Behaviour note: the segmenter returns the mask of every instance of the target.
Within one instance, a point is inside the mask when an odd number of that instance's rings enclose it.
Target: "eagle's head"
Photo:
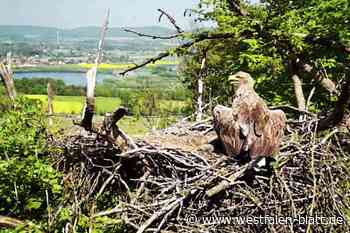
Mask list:
[[[229,82],[234,85],[235,89],[243,85],[249,86],[247,87],[253,88],[255,83],[254,79],[252,78],[250,74],[242,71],[239,71],[239,72],[233,75],[229,76]]]

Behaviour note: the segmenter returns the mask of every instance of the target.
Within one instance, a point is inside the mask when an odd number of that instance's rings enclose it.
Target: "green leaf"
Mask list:
[[[27,202],[26,208],[27,207],[29,209],[35,210],[40,208],[42,204],[43,203],[39,200],[34,198],[30,198]]]

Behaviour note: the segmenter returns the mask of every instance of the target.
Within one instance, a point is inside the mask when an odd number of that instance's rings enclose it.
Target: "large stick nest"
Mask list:
[[[91,222],[104,216],[121,219],[130,232],[281,232],[306,232],[308,228],[314,232],[348,232],[350,228],[346,220],[346,211],[349,207],[349,150],[344,134],[337,129],[321,136],[312,131],[308,121],[302,124],[294,125],[285,136],[281,150],[271,168],[270,174],[254,171],[252,162],[245,165],[239,165],[231,158],[221,153],[216,153],[211,150],[184,150],[167,147],[142,140],[136,141],[137,148],[123,151],[118,145],[93,134],[89,136],[73,136],[57,144],[64,149],[63,157],[59,157],[58,166],[65,174],[65,185],[67,194],[73,197],[65,205],[73,209],[78,219],[81,212],[90,213]],[[327,225],[317,224],[311,225],[300,223],[273,224],[271,219],[260,224],[244,223],[239,224],[234,217],[249,217],[286,217],[297,218],[309,216],[337,217],[342,219],[343,224],[331,224]],[[162,137],[194,138],[202,136],[207,127],[190,127],[186,123],[161,132]],[[73,223],[67,223],[66,228],[73,225]]]

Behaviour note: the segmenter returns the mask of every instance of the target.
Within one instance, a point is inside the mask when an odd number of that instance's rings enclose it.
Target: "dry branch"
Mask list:
[[[0,229],[1,227],[10,228],[14,228],[18,226],[18,225],[22,225],[25,223],[20,220],[14,218],[3,216],[0,215]]]
[[[0,75],[5,86],[8,97],[12,100],[14,100],[15,99],[17,95],[13,79],[12,64],[11,53],[8,53],[7,56],[7,65],[0,63]]]
[[[182,34],[178,34],[167,36],[152,35],[138,32],[130,29],[124,29],[125,32],[127,32],[135,34],[141,37],[145,37],[155,39],[161,39],[168,40],[177,38],[181,36],[182,36]]]
[[[130,72],[146,66],[146,65],[154,63],[167,57],[189,48],[193,46],[194,44],[207,40],[228,39],[233,37],[235,35],[232,33],[223,33],[211,34],[207,32],[204,32],[200,34],[195,36],[195,38],[191,41],[185,43],[173,49],[168,49],[170,50],[160,53],[158,56],[150,58],[139,64],[138,64],[119,73],[121,75],[125,75]]]
[[[198,77],[198,89],[197,108],[197,112],[196,121],[198,122],[202,121],[203,111],[203,97],[204,75],[204,71],[206,64],[206,53],[205,51],[202,59],[201,64],[201,65]]]
[[[211,198],[225,190],[229,189],[239,178],[243,177],[245,173],[247,170],[253,168],[251,167],[252,163],[248,163],[242,167],[236,172],[232,175],[230,176],[214,187],[210,189],[206,192],[206,195],[210,198]]]
[[[315,68],[308,64],[302,64],[302,66],[303,70],[311,75],[315,81],[321,84],[326,90],[332,94],[339,94],[336,88],[336,86],[334,82],[328,78],[327,78],[323,72],[319,71],[318,72]]]
[[[303,93],[302,84],[302,82],[298,76],[298,75],[293,74],[295,75],[292,75],[292,79],[293,81],[295,94],[297,101],[298,109],[301,111],[305,111],[306,109],[306,102],[305,97]]]
[[[308,35],[305,39],[306,42],[313,44],[317,44],[323,46],[327,48],[331,48],[342,53],[346,54],[350,54],[350,47],[345,45],[339,41],[329,37],[321,37],[314,35]]]
[[[163,16],[165,15],[171,23],[174,26],[178,33],[182,33],[184,32],[177,24],[175,19],[166,12],[164,10],[160,9],[157,10],[162,14],[159,17],[158,21],[160,22]]]
[[[53,102],[54,98],[54,92],[51,82],[48,82],[47,86],[48,102],[48,120],[50,127],[53,123],[51,116],[54,114]]]
[[[321,119],[318,124],[317,129],[319,131],[328,129],[332,128],[336,126],[341,122],[343,121],[346,114],[346,110],[350,108],[350,80],[349,73],[347,73],[347,78],[342,85],[342,88],[341,93],[334,109],[328,116]]]
[[[101,61],[105,39],[108,28],[110,14],[110,10],[108,9],[106,17],[104,21],[101,33],[101,38],[99,42],[97,53],[94,66],[88,71],[86,76],[87,78],[87,83],[86,104],[82,120],[81,122],[81,126],[87,130],[91,130],[92,128],[92,121],[95,110],[95,95],[96,79],[98,67]]]
[[[115,206],[96,209],[90,218],[105,216],[123,220],[132,231],[145,232],[154,232],[167,231],[188,233],[204,231],[223,232],[305,232],[305,226],[295,224],[279,225],[221,224],[196,222],[195,224],[184,221],[187,216],[195,216],[199,219],[206,216],[211,218],[215,213],[224,216],[307,216],[312,206],[318,206],[311,212],[320,216],[337,216],[345,219],[344,209],[349,208],[349,201],[340,187],[350,174],[350,170],[345,162],[348,155],[334,140],[341,135],[341,131],[335,130],[320,138],[311,130],[312,120],[293,125],[290,133],[286,135],[280,153],[275,157],[276,161],[271,176],[247,173],[254,161],[242,166],[231,160],[229,156],[208,152],[203,153],[162,147],[139,140],[135,142],[138,148],[124,152],[119,151],[101,138],[74,137],[62,143],[66,151],[61,166],[69,177],[76,177],[74,187],[77,197],[76,205],[90,210],[90,206],[102,192],[115,193],[121,201]],[[314,232],[345,232],[349,230],[349,225],[312,225]],[[178,130],[180,136],[184,132],[191,133],[190,124],[184,129],[178,127],[168,131]],[[142,190],[134,193],[130,190]]]

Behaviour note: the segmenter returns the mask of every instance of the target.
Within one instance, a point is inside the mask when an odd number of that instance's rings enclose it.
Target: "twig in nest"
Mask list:
[[[170,204],[165,206],[157,212],[156,212],[141,226],[137,232],[138,233],[142,233],[156,220],[170,211],[174,211],[185,198],[186,197],[180,197],[182,198],[178,198],[177,200]]]
[[[206,195],[210,198],[231,187],[234,183],[235,182],[244,175],[246,171],[252,167],[252,164],[256,161],[252,161],[242,167],[236,172],[227,179],[229,180],[224,180],[220,183],[214,187],[210,189],[206,192]]]
[[[102,211],[93,215],[92,217],[94,218],[108,215],[119,213],[121,213],[125,211],[124,209],[119,206],[121,205],[119,205],[114,208],[106,211]]]
[[[129,136],[115,124],[126,115],[127,111],[127,109],[123,107],[119,107],[113,114],[106,114],[103,122],[103,126],[99,129],[94,128],[96,127],[86,128],[84,127],[86,131],[96,134],[99,138],[100,136],[113,145],[115,145],[115,141],[119,135],[123,140],[124,140],[130,149],[135,149],[138,147],[131,137]],[[73,124],[79,126],[83,127],[80,123],[78,122],[73,121]]]

